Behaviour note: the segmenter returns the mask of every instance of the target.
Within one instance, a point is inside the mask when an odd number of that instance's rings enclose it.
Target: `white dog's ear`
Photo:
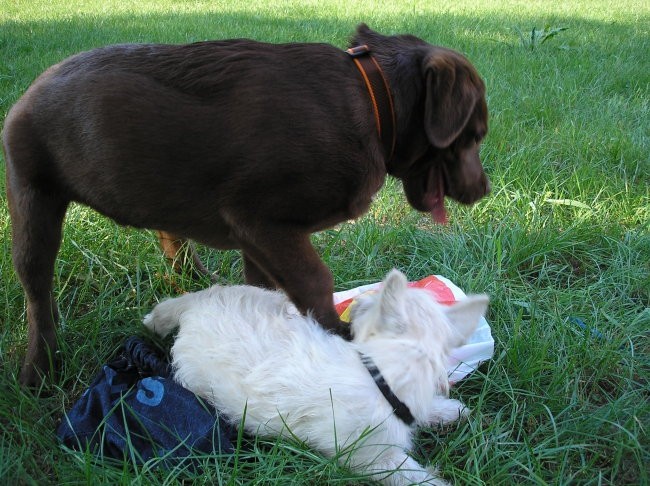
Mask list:
[[[481,317],[484,317],[487,310],[489,299],[487,295],[481,294],[479,295],[471,295],[455,303],[446,309],[446,314],[452,325],[458,331],[459,337],[459,342],[455,343],[454,346],[459,346],[464,344],[477,328]]]
[[[407,288],[407,278],[399,271],[393,268],[384,280],[380,298],[380,311],[382,324],[386,326],[393,331],[402,331],[405,309],[404,295]]]

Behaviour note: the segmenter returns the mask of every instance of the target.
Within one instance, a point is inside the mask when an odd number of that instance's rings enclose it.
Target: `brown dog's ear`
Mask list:
[[[366,23],[360,23],[357,27],[356,31],[358,35],[359,34],[364,34],[372,32],[371,30]]]
[[[477,75],[473,76],[473,69],[466,60],[456,53],[444,50],[435,52],[424,61],[425,91],[425,130],[429,140],[436,148],[446,148],[456,139],[466,125],[481,94],[480,88],[482,84]]]

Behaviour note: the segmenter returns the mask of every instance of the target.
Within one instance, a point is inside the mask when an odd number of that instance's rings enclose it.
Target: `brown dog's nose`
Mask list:
[[[456,196],[449,194],[452,198],[465,205],[470,205],[475,203],[490,193],[491,189],[491,185],[489,179],[483,171],[473,184],[465,187],[464,191]]]

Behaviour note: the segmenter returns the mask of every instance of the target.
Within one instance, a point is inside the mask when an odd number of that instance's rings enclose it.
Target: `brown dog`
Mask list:
[[[487,111],[483,82],[469,62],[456,52],[433,46],[413,36],[382,36],[361,24],[351,45],[367,45],[382,71],[392,96],[395,126],[394,150],[386,150],[378,133],[376,114],[363,76],[348,53],[326,44],[271,45],[248,40],[204,42],[187,45],[117,45],[78,54],[46,70],[8,113],[3,135],[7,167],[7,193],[12,221],[14,266],[26,293],[30,340],[20,380],[28,385],[39,381],[39,370],[48,371],[50,358],[56,349],[57,307],[52,295],[53,269],[67,205],[73,200],[87,205],[123,225],[160,230],[163,243],[186,237],[216,248],[239,248],[243,253],[247,283],[284,289],[302,312],[312,310],[324,327],[335,330],[340,323],[332,304],[333,278],[310,243],[310,234],[365,213],[388,173],[402,180],[408,201],[417,210],[431,212],[438,221],[444,218],[444,195],[469,205],[489,193],[489,184],[479,158],[479,145],[487,130]],[[173,256],[177,245],[166,245],[166,254]]]

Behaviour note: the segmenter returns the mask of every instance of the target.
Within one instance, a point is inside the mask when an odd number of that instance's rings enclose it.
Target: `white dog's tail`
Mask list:
[[[196,298],[196,294],[186,294],[179,297],[168,299],[161,302],[154,307],[152,311],[143,318],[143,324],[152,331],[164,337],[180,325],[180,317],[183,312],[192,305],[192,301]]]

